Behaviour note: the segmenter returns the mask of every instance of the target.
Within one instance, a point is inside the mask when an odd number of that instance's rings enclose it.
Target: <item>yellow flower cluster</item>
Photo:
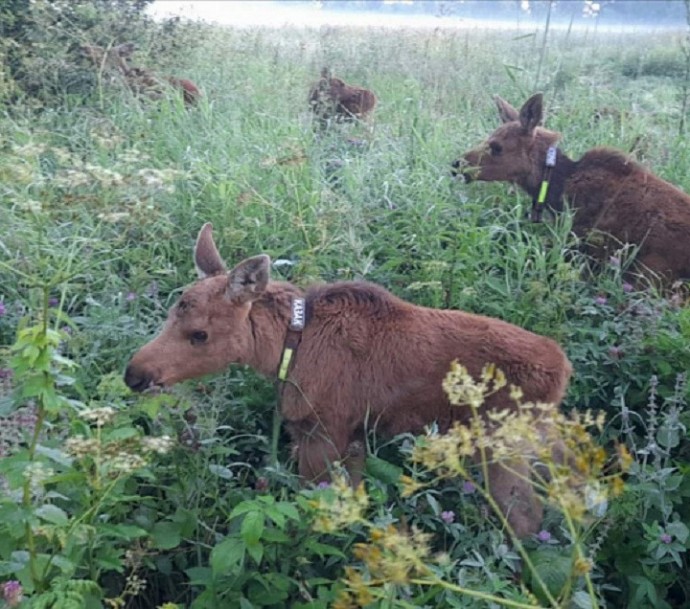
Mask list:
[[[362,521],[364,513],[368,507],[369,499],[363,484],[361,484],[356,488],[352,487],[347,477],[342,475],[335,475],[329,488],[319,492],[318,497],[309,503],[317,514],[314,523],[315,530],[328,533],[336,531],[347,525]]]
[[[412,460],[435,474],[436,478],[453,477],[469,478],[466,457],[501,463],[507,468],[512,463],[528,459],[532,465],[531,474],[534,486],[543,492],[547,501],[578,521],[588,514],[601,518],[606,509],[608,498],[620,494],[623,486],[621,471],[626,471],[633,459],[623,445],[618,448],[618,469],[610,474],[606,474],[611,465],[605,451],[589,433],[590,429],[603,430],[604,414],[594,415],[591,411],[562,413],[556,405],[546,403],[522,402],[522,390],[511,386],[509,393],[515,405],[511,409],[480,411],[487,397],[508,386],[505,375],[493,365],[486,365],[479,380],[475,381],[465,367],[454,361],[443,385],[451,403],[456,406],[471,406],[472,415],[466,424],[456,423],[445,435],[431,431],[418,441],[412,452]],[[420,482],[402,479],[404,493],[410,495],[420,488]]]
[[[366,606],[374,600],[374,590],[386,585],[398,585],[408,583],[412,577],[422,577],[430,573],[426,563],[429,557],[429,542],[431,535],[421,532],[414,528],[410,531],[405,531],[390,525],[385,528],[372,528],[368,542],[355,544],[354,551],[355,557],[364,562],[368,570],[367,578],[360,571],[351,567],[346,568],[345,587],[333,605],[334,609],[349,609]]]

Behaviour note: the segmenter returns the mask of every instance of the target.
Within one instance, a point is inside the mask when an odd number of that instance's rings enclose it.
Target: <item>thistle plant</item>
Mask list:
[[[403,495],[413,496],[426,488],[439,486],[449,478],[461,478],[480,495],[492,511],[523,561],[524,579],[530,586],[524,586],[518,599],[464,587],[442,577],[446,554],[432,554],[429,534],[400,524],[377,525],[365,518],[366,494],[363,487],[349,491],[344,480],[336,479],[331,493],[325,492],[313,503],[318,515],[315,521],[319,530],[332,531],[345,525],[356,523],[367,530],[367,541],[354,545],[354,555],[361,566],[346,568],[345,588],[335,606],[340,609],[363,607],[377,599],[386,599],[391,602],[404,596],[403,591],[413,586],[448,591],[500,606],[522,608],[567,607],[576,593],[580,599],[587,597],[590,608],[600,606],[592,579],[593,560],[586,543],[596,525],[606,514],[609,501],[623,491],[622,474],[633,460],[626,447],[621,445],[615,457],[610,457],[589,432],[602,430],[605,418],[588,411],[563,413],[554,404],[523,402],[521,388],[508,386],[505,375],[493,365],[487,365],[476,381],[460,363],[454,362],[443,385],[453,407],[468,409],[470,415],[466,423],[456,422],[445,435],[432,430],[418,439],[411,452],[411,462],[429,475],[401,476]],[[492,497],[487,471],[489,465],[497,462],[529,481],[543,503],[561,516],[565,535],[569,542],[567,570],[557,589],[542,577],[544,562],[538,553],[529,551],[524,541],[515,536],[508,520]],[[515,406],[512,410],[482,411],[487,397],[507,388]],[[528,457],[530,465],[528,477],[512,466]],[[551,540],[551,534],[543,530],[537,540],[544,543]]]

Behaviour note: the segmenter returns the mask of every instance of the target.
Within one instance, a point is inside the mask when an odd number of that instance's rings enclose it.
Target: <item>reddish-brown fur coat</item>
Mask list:
[[[322,120],[334,119],[346,120],[355,118],[362,119],[372,112],[377,102],[375,94],[367,89],[350,85],[338,78],[331,77],[328,69],[324,69],[320,80],[314,84],[310,90],[308,102],[313,112]]]
[[[619,151],[606,148],[596,148],[588,152],[578,161],[572,161],[560,152],[551,186],[559,190],[575,211],[573,228],[576,234],[588,243],[589,251],[600,258],[606,258],[623,244],[630,243],[640,247],[636,261],[666,282],[690,278],[690,196],[657,176]],[[541,182],[547,147],[557,144],[560,134],[537,126],[542,118],[541,95],[535,95],[518,111],[498,97],[499,112],[504,124],[491,134],[485,143],[467,153],[455,166],[465,165],[463,170],[469,178],[490,181],[510,181],[520,186],[532,196],[536,196]],[[554,207],[560,208],[560,201],[555,201]]]
[[[87,57],[100,69],[108,70],[115,73],[119,73],[127,85],[134,93],[146,95],[153,99],[159,99],[164,95],[166,88],[170,87],[174,90],[182,93],[185,104],[189,106],[197,103],[201,96],[201,92],[191,80],[175,78],[170,76],[160,77],[154,72],[145,68],[128,66],[127,60],[136,48],[133,43],[124,43],[107,50],[95,45],[82,45],[81,50],[82,54]]]
[[[243,363],[275,379],[289,323],[291,298],[303,295],[306,299],[306,325],[283,391],[281,411],[297,447],[300,475],[315,480],[327,477],[330,462],[344,459],[355,480],[360,475],[362,454],[352,447],[363,446],[367,427],[389,435],[405,432],[418,432],[436,420],[442,430],[468,415],[468,408],[451,407],[441,385],[456,358],[477,379],[486,364],[493,363],[505,373],[509,383],[522,387],[526,400],[561,403],[572,369],[561,348],[553,341],[503,321],[459,311],[430,309],[405,302],[377,285],[358,281],[312,286],[304,292],[292,284],[268,281],[268,256],[250,258],[226,273],[211,237],[210,224],[201,230],[196,250],[197,267],[207,276],[186,290],[172,311],[160,335],[134,355],[126,372],[126,383],[138,391],[153,385],[167,385],[221,370],[231,363]],[[521,536],[537,530],[541,513],[528,484],[496,467],[492,468],[492,491]],[[488,398],[485,408],[498,409],[513,407],[506,388]],[[525,505],[510,508],[515,493]],[[199,331],[205,333],[205,341],[197,341]]]

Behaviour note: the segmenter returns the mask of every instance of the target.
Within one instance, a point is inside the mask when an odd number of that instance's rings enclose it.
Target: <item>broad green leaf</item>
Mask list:
[[[246,548],[244,541],[234,538],[226,538],[212,549],[210,562],[214,575],[226,574],[235,572],[236,568],[243,562],[245,554]]]
[[[65,526],[68,524],[69,520],[68,516],[64,510],[53,504],[44,504],[36,509],[34,513],[43,520],[59,526]]]
[[[265,518],[263,512],[255,511],[246,514],[241,526],[241,535],[248,547],[259,542],[265,526]]]
[[[174,548],[180,544],[181,540],[180,528],[178,524],[168,521],[155,523],[151,534],[153,538],[153,547],[166,550]]]

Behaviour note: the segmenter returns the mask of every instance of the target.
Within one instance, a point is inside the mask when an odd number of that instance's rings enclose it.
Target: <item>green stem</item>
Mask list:
[[[422,586],[432,586],[436,585],[460,594],[509,607],[517,609],[541,609],[541,605],[529,604],[502,598],[483,592],[466,588],[437,578],[427,580],[421,579],[411,579],[409,583]]]

